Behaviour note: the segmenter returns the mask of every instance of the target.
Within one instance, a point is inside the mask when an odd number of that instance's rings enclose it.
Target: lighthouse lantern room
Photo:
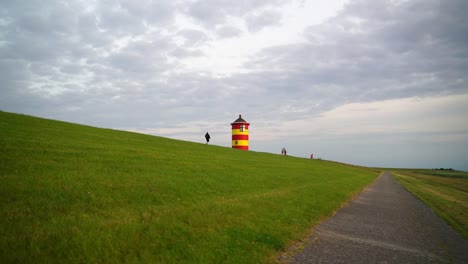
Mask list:
[[[240,149],[245,150],[249,150],[249,126],[250,124],[243,119],[241,115],[239,115],[239,118],[232,123],[231,122],[232,130],[232,148]]]

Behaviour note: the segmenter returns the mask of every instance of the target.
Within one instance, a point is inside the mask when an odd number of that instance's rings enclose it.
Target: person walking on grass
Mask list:
[[[281,151],[282,156],[283,155],[287,155],[287,152],[285,148],[283,147]]]
[[[210,137],[209,133],[208,132],[205,134],[206,144],[208,144],[209,143]]]

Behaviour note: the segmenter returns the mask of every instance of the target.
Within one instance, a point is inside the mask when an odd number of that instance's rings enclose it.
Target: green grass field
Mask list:
[[[321,160],[313,160],[193,143],[134,133],[97,128],[8,113],[0,111],[0,262],[5,263],[104,263],[127,262],[160,263],[269,263],[293,242],[303,238],[312,227],[331,214],[365,186],[371,183],[378,174],[365,169]]]
[[[403,186],[428,205],[443,219],[457,231],[466,239],[468,239],[468,183],[467,172],[455,171],[447,173],[447,171],[423,170],[413,170],[407,169],[403,170],[399,169],[392,172]]]

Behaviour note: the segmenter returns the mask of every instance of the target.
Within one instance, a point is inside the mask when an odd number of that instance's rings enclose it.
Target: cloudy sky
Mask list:
[[[101,127],[132,131],[203,143],[206,131],[211,132],[213,144],[230,147],[230,124],[241,114],[250,124],[250,149],[256,151],[279,153],[284,146],[292,156],[307,157],[313,152],[315,157],[368,166],[447,168],[468,170],[468,15],[468,0],[174,0],[136,1],[94,0],[70,1],[8,0],[0,3],[0,110],[20,113]]]

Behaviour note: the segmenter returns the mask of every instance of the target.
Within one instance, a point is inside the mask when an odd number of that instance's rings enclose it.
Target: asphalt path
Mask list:
[[[368,187],[358,196],[346,206],[341,209],[333,216],[324,221],[314,229],[303,249],[291,257],[288,262],[301,264],[306,263],[442,263],[468,263],[468,241],[464,239],[435,214],[431,209],[401,186],[390,173],[384,172]]]

